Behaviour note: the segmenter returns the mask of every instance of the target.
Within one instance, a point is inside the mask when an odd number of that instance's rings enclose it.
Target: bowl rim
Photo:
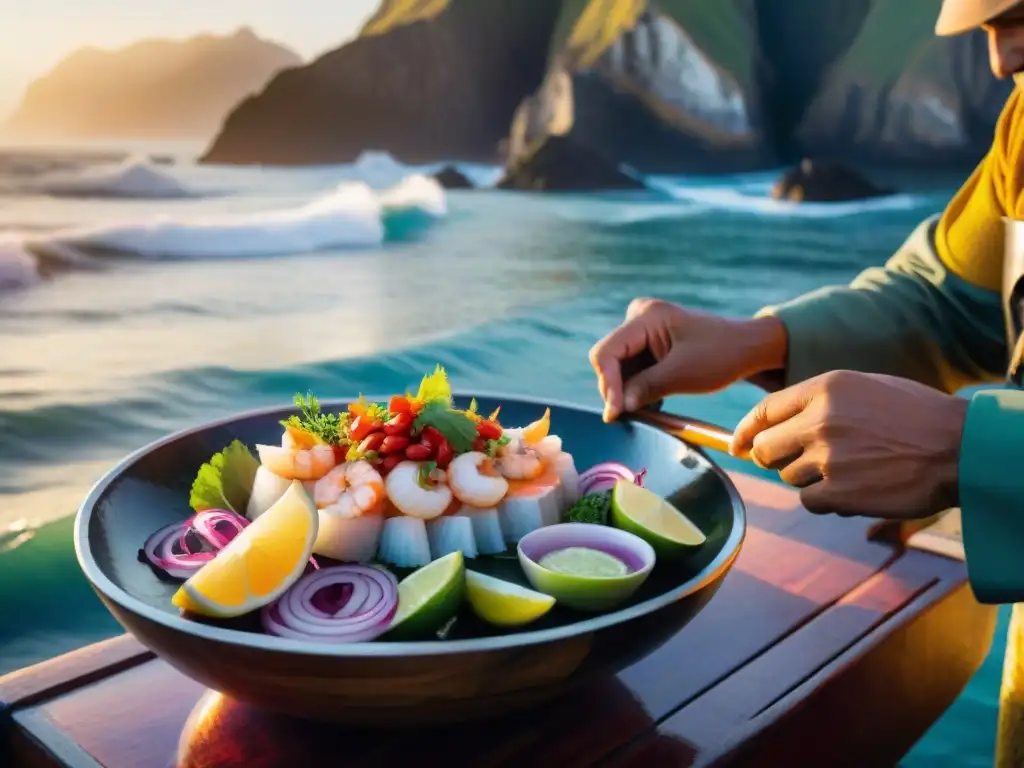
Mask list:
[[[530,532],[517,542],[516,549],[518,557],[526,560],[540,570],[558,577],[567,576],[573,579],[609,584],[634,580],[642,575],[646,579],[656,564],[657,560],[656,552],[648,542],[631,532],[609,526],[598,525],[593,523],[563,522],[536,529]],[[612,538],[621,538],[624,546],[632,548],[642,557],[644,564],[642,568],[616,576],[587,576],[560,573],[544,566],[537,560],[524,551],[522,542],[531,537],[538,539],[552,535],[543,533],[563,526],[588,526],[602,531],[600,535],[607,535]],[[599,545],[585,545],[600,550]]]
[[[267,652],[327,657],[351,657],[438,656],[452,654],[495,651],[542,644],[588,634],[654,613],[699,591],[723,575],[737,556],[746,533],[746,511],[741,495],[726,472],[697,446],[674,439],[702,458],[723,484],[731,502],[732,528],[721,549],[710,563],[675,588],[645,601],[614,611],[556,627],[472,639],[333,644],[287,639],[261,633],[247,632],[188,620],[179,615],[152,607],[121,588],[104,574],[86,544],[89,527],[96,504],[110,485],[140,459],[159,448],[199,432],[287,410],[289,406],[283,403],[243,411],[180,430],[153,441],[127,455],[94,484],[77,512],[74,527],[74,547],[80,567],[94,589],[124,610],[170,630],[229,645],[242,646]],[[575,411],[601,416],[600,409],[566,401],[482,390],[470,392],[460,391],[452,391],[455,398],[481,398]],[[321,399],[322,408],[335,408],[355,401],[357,397]],[[626,418],[623,423],[672,437],[656,427]],[[365,395],[371,401],[385,401],[390,395]]]

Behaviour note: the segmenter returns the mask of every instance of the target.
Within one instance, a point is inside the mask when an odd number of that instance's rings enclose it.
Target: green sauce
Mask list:
[[[583,577],[615,577],[629,574],[629,567],[621,560],[605,552],[592,548],[575,546],[554,551],[546,555],[539,560],[539,565],[552,571]]]

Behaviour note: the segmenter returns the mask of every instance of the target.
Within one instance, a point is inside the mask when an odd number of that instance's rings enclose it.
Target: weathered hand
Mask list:
[[[779,470],[782,480],[801,489],[801,501],[809,511],[864,515],[894,519],[925,517],[956,505],[959,451],[968,401],[902,378],[845,371],[824,374],[767,396],[738,425],[730,451],[736,456],[748,450],[758,466]]]
[[[785,328],[778,319],[770,317],[748,320],[737,320],[691,310],[664,301],[652,299],[636,299],[629,305],[624,322],[590,349],[590,359],[598,378],[598,386],[605,404],[604,420],[613,421],[624,411],[633,411],[671,394],[711,392],[730,385],[736,381],[765,371],[784,367],[787,341]],[[621,375],[622,362],[646,350],[650,350],[658,363],[623,383]]]

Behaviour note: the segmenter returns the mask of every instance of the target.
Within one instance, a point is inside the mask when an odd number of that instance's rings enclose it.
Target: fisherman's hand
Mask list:
[[[625,411],[634,411],[672,394],[712,392],[759,373],[785,367],[786,333],[781,321],[771,317],[749,320],[736,320],[685,309],[677,305],[654,299],[636,299],[629,305],[624,323],[595,345],[590,352],[590,360],[597,374],[599,389],[605,404],[604,421],[612,421]],[[634,376],[624,386],[621,375],[621,362],[649,349],[658,363]]]
[[[926,517],[958,504],[957,488],[959,451],[968,402],[903,378],[836,370],[769,395],[739,422],[730,451],[737,456],[749,451],[754,462],[763,467],[778,470],[783,481],[801,489],[801,502],[811,512],[857,514],[894,519]]]

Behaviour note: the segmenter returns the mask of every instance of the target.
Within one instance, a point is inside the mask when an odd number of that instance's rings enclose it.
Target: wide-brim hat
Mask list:
[[[1022,0],[943,0],[939,16],[935,28],[935,33],[940,36],[953,36],[975,29],[1022,2]]]

